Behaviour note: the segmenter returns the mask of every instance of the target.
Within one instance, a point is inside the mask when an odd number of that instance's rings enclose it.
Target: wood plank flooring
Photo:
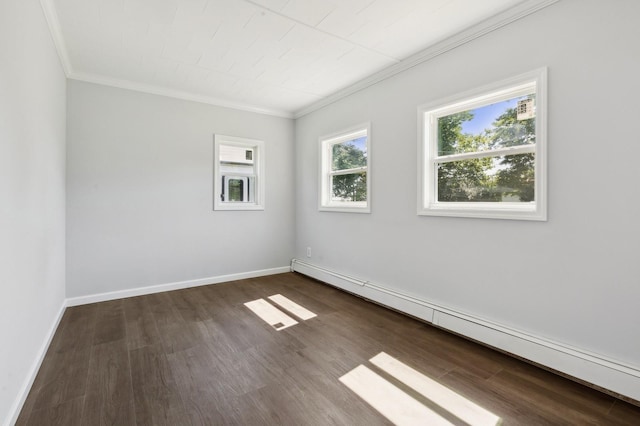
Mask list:
[[[640,425],[639,408],[482,346],[378,306],[298,274],[291,273],[67,308],[16,425],[386,425],[391,423],[338,379],[360,365],[366,366],[453,424],[466,424],[404,384],[378,370],[368,361],[382,351],[502,418],[503,425]],[[281,293],[318,316],[278,332],[246,307],[243,303]]]

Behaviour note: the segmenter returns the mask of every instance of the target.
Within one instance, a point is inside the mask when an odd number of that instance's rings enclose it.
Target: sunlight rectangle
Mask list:
[[[258,299],[256,300],[244,303],[244,305],[266,322],[279,331],[293,325],[298,324],[298,322],[263,299]]]
[[[501,419],[494,414],[410,367],[383,352],[370,359],[371,363],[419,393],[458,418],[469,424],[481,426],[494,426],[499,423]]]
[[[434,412],[365,366],[361,365],[338,379],[360,397],[393,423],[397,425],[451,425],[451,423]]]
[[[275,294],[277,295],[269,296],[269,299],[280,306],[301,319],[306,320],[316,317],[317,315],[287,298],[279,294]]]

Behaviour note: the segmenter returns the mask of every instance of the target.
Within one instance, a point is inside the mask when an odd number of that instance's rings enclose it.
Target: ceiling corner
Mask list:
[[[283,118],[291,119],[295,118],[292,112],[275,109],[271,109],[245,103],[235,102],[213,97],[164,87],[125,80],[106,77],[99,75],[73,72],[68,77],[69,79],[89,83],[134,91],[148,94],[201,103],[219,107]]]
[[[68,77],[72,75],[73,71],[68,54],[57,13],[53,1],[55,0],[39,0],[55,46],[61,63],[66,76]]]
[[[396,75],[404,71],[426,62],[440,55],[448,52],[458,47],[499,29],[513,22],[523,18],[560,1],[561,0],[525,0],[520,3],[467,29],[466,29],[404,59],[398,63],[386,68],[311,104],[294,111],[293,116],[296,119],[300,118],[348,96]]]

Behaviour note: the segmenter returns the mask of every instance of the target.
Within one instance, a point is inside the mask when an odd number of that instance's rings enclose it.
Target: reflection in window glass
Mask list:
[[[228,188],[229,190],[229,196],[227,201],[238,202],[245,201],[244,192],[244,179],[230,179]]]
[[[222,186],[221,201],[226,202],[254,202],[255,198],[255,176],[238,176],[222,175]]]
[[[251,182],[254,178],[253,149],[248,149],[242,146],[220,145],[220,167],[223,174],[222,179],[222,188],[221,201],[226,202],[253,202],[253,186]]]
[[[214,198],[214,210],[264,210],[264,145],[263,141],[220,135],[215,135],[214,140],[215,165]]]
[[[220,145],[220,162],[224,164],[247,165],[253,165],[253,149],[248,149],[244,147],[227,145]]]

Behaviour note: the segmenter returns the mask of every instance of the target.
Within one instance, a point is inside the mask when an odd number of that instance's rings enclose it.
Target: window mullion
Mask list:
[[[320,137],[320,151],[321,157],[320,162],[321,174],[320,179],[319,210],[361,213],[370,213],[369,199],[370,195],[370,179],[366,179],[366,174],[370,172],[370,123],[365,123],[331,135]],[[348,168],[340,170],[332,170],[337,164],[346,165],[360,164],[361,166]]]
[[[351,174],[356,174],[364,172],[368,169],[366,168],[368,167],[365,166],[361,167],[341,170],[331,171],[329,173],[331,176],[335,176]]]
[[[547,217],[546,144],[547,68],[536,70],[423,105],[418,108],[419,129],[419,147],[418,214],[428,216],[447,216],[546,221]],[[488,149],[487,141],[506,140],[519,145],[506,147],[500,143],[498,149]]]
[[[464,160],[491,157],[497,157],[509,155],[513,155],[527,153],[535,153],[535,144],[527,144],[514,147],[501,148],[497,149],[464,153],[441,156],[437,156],[434,158],[434,162],[439,163],[444,163]]]

